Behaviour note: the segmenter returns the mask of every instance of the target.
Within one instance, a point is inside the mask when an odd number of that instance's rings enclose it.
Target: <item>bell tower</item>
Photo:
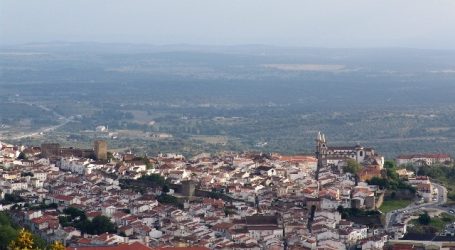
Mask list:
[[[317,135],[317,138],[315,139],[316,143],[316,156],[318,159],[318,155],[325,156],[327,153],[327,145],[325,137],[326,136],[319,131]]]
[[[325,136],[323,133],[322,135],[320,131],[319,131],[315,140],[316,142],[316,151],[315,153],[317,161],[317,168],[315,177],[317,181],[318,179],[319,175],[319,171],[322,167],[323,169],[323,159],[326,155],[327,153],[327,146]]]

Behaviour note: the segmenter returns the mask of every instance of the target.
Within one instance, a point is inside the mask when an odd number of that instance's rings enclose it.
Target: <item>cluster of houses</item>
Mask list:
[[[113,153],[110,161],[100,161],[73,155],[61,155],[57,157],[42,156],[39,147],[17,147],[0,143],[0,198],[20,196],[20,200],[5,204],[1,208],[10,212],[18,223],[32,230],[48,241],[60,240],[72,248],[95,246],[125,246],[135,244],[150,248],[184,246],[196,246],[206,249],[343,249],[356,246],[366,249],[381,249],[387,242],[389,233],[378,225],[372,226],[370,222],[354,221],[341,216],[340,209],[374,210],[380,205],[382,192],[377,186],[366,184],[367,179],[383,176],[384,158],[375,153],[373,149],[359,146],[349,147],[329,147],[323,135],[319,134],[317,140],[317,157],[301,155],[288,156],[276,154],[226,152],[215,155],[202,154],[189,159],[177,154],[163,154],[149,158],[142,158],[130,153]],[[117,227],[117,232],[92,235],[83,232],[74,225],[64,225],[60,223],[64,208],[74,207],[84,212],[89,220],[104,215]],[[121,186],[122,180],[134,181],[148,175],[161,175],[170,186],[169,194],[178,198],[179,205],[157,202],[164,191],[159,187],[149,187],[140,191]],[[342,170],[349,160],[354,160],[363,166],[358,178]],[[412,180],[423,195],[432,192],[431,183],[419,177]],[[192,192],[183,192],[178,189],[187,183],[194,183]]]

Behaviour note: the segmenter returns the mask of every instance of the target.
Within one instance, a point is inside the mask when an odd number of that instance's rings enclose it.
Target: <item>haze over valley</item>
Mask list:
[[[244,150],[280,152],[285,154],[312,153],[314,134],[320,130],[325,131],[332,144],[349,142],[373,146],[389,157],[402,153],[423,152],[453,152],[455,148],[455,87],[455,50],[441,50],[393,48],[361,49],[333,49],[255,45],[231,46],[206,46],[184,45],[155,46],[142,44],[71,43],[56,42],[1,46],[0,53],[0,114],[1,138],[16,143],[37,144],[47,141],[57,141],[65,145],[90,146],[91,141],[98,136],[108,137],[111,147],[127,148],[139,153],[181,152],[187,155],[224,150],[240,151]],[[108,132],[98,134],[95,129],[104,125]]]

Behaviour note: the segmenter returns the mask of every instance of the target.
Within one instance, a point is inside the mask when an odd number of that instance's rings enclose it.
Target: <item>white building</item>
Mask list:
[[[62,158],[60,161],[60,169],[63,170],[67,170],[73,172],[71,173],[76,173],[81,175],[86,174],[90,174],[93,169],[94,169],[95,165],[91,164],[92,160],[88,159],[81,159],[74,157],[71,157],[67,158]]]
[[[396,161],[397,165],[405,165],[410,164],[423,165],[427,165],[440,164],[453,161],[452,160],[449,154],[415,154],[413,155],[402,155],[396,158]]]

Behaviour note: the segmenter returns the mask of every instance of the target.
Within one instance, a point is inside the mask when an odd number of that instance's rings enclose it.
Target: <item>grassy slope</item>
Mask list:
[[[381,206],[379,210],[384,213],[385,213],[398,209],[403,208],[407,206],[413,202],[410,200],[385,200]]]

